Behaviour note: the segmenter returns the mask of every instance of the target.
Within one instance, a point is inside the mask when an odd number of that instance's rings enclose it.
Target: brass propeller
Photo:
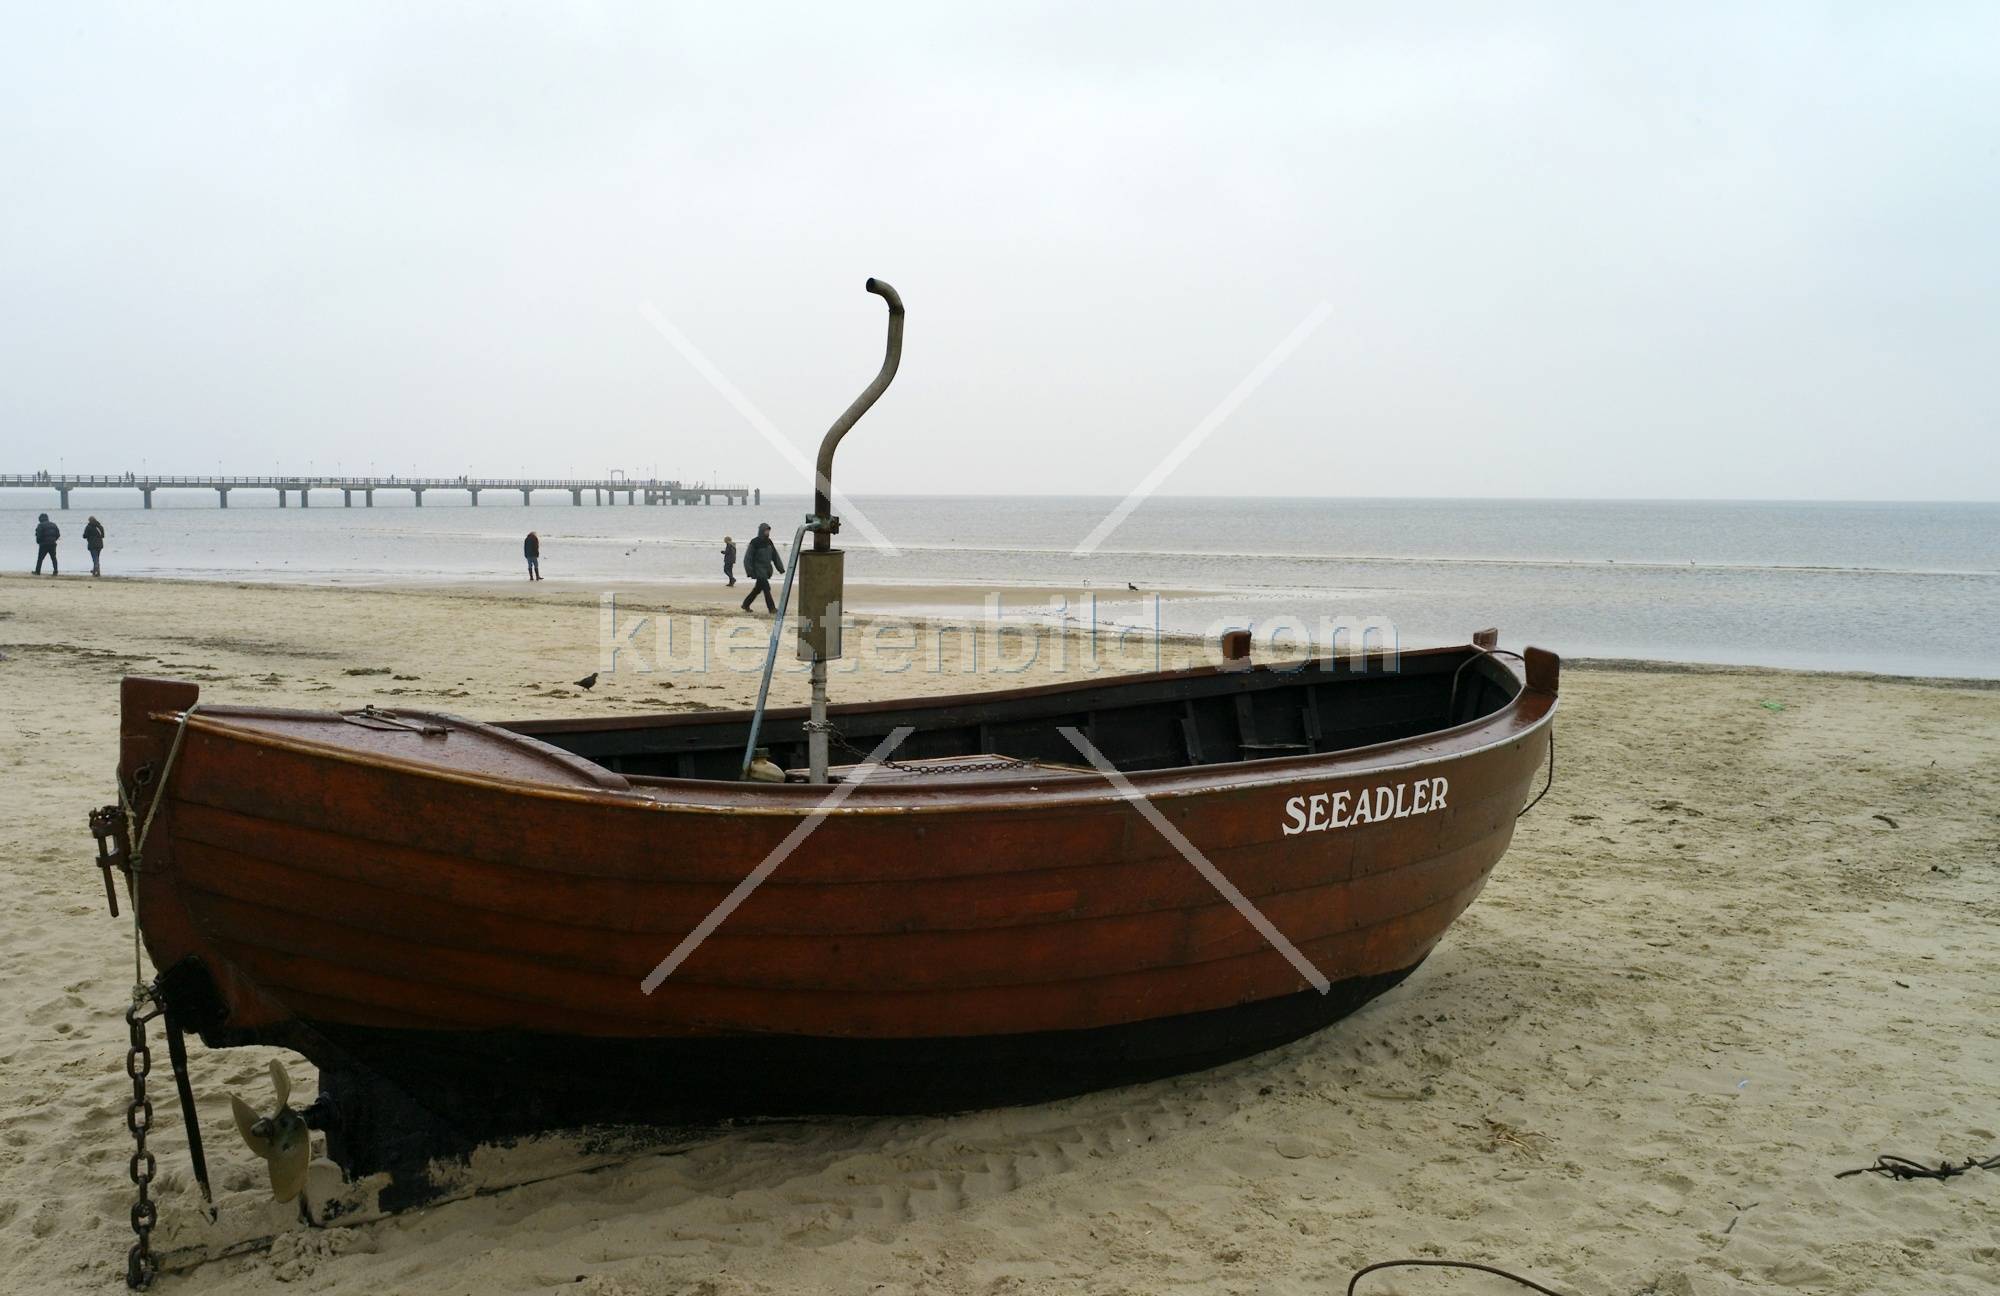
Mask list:
[[[236,1126],[249,1150],[266,1161],[274,1200],[287,1203],[300,1195],[305,1185],[311,1153],[310,1133],[303,1116],[289,1105],[291,1086],[288,1075],[280,1062],[275,1058],[270,1061],[270,1072],[277,1099],[277,1108],[271,1115],[260,1117],[254,1109],[232,1093],[231,1102]]]

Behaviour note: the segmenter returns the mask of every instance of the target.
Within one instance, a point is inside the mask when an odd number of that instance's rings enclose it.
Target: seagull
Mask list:
[[[598,674],[594,672],[585,677],[574,682],[576,686],[586,691],[590,690],[594,687],[598,680]]]

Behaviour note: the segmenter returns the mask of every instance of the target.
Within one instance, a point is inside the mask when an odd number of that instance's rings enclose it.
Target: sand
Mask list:
[[[713,1132],[684,1150],[628,1153],[610,1165],[357,1227],[306,1233],[259,1191],[261,1168],[234,1140],[226,1093],[264,1096],[260,1054],[195,1050],[194,1072],[222,1205],[217,1225],[199,1215],[168,1084],[159,1085],[163,1246],[195,1249],[277,1233],[274,1244],[163,1279],[163,1291],[495,1292],[1337,1293],[1360,1264],[1405,1255],[1483,1259],[1573,1293],[1987,1293],[2000,1260],[2000,1171],[1938,1184],[1833,1177],[1886,1151],[1931,1159],[2000,1152],[2000,795],[2000,691],[1978,686],[1762,671],[1570,665],[1565,675],[1557,778],[1482,897],[1408,983],[1319,1037],[1208,1073],[1036,1107],[942,1118],[801,1123]],[[426,705],[491,719],[743,703],[755,675],[612,672],[587,697],[567,682],[598,668],[597,600],[578,590],[377,591],[0,577],[0,852],[10,895],[0,925],[0,1290],[117,1290],[128,1238],[122,1010],[131,980],[129,927],[106,916],[83,815],[112,797],[117,678],[128,670],[192,676],[211,698],[300,705]],[[956,690],[1046,677],[1046,659],[1022,674],[960,673],[955,649],[941,670],[843,676],[838,697]],[[590,1161],[598,1151],[559,1141],[481,1159],[487,1184]],[[1420,1273],[1369,1278],[1364,1294],[1519,1290],[1496,1281]]]

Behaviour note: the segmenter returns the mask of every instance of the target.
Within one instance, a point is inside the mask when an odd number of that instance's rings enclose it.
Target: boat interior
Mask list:
[[[894,728],[912,728],[886,767],[869,765],[870,777],[1003,779],[1087,767],[1060,729],[1074,726],[1119,770],[1127,773],[1337,752],[1441,731],[1491,715],[1513,701],[1522,686],[1517,672],[1482,645],[1380,656],[1218,667],[992,693],[835,706],[830,710],[835,758],[856,769]],[[731,711],[643,717],[520,721],[499,726],[562,749],[640,784],[674,779],[736,780],[749,734],[750,712]],[[767,711],[757,741],[792,776],[806,764],[806,708]]]

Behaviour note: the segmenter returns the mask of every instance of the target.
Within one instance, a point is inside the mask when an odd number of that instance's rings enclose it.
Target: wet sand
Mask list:
[[[1172,605],[1195,601],[1217,605],[1216,617],[1227,611],[1219,603],[1230,596],[1224,591],[1187,587],[1132,589],[1116,581],[1102,586],[950,583],[887,583],[850,580],[845,584],[849,605],[863,615],[891,615],[949,620],[990,619],[996,610],[1009,619],[1055,616],[1074,626],[1084,621],[1094,606],[1102,619],[1120,624],[1151,624],[1154,619],[1153,599]],[[719,581],[633,580],[616,585],[620,594],[646,606],[718,612],[734,611],[751,592],[751,583],[740,577],[732,588]],[[490,597],[496,588],[491,581],[414,585],[387,582],[373,588],[406,593]],[[594,602],[604,583],[552,577],[538,583],[537,597],[580,596]],[[774,597],[781,589],[783,575],[772,578]]]
[[[360,1227],[305,1232],[261,1191],[261,1166],[236,1144],[226,1094],[265,1097],[261,1053],[194,1050],[195,1079],[222,1207],[215,1226],[198,1212],[177,1111],[160,1083],[161,1247],[200,1248],[276,1234],[272,1245],[162,1281],[162,1291],[265,1292],[279,1279],[316,1292],[863,1293],[1339,1292],[1356,1266],[1401,1254],[1483,1259],[1578,1293],[1967,1293],[1987,1291],[2000,1249],[2000,1174],[1978,1171],[1942,1185],[1832,1176],[1887,1151],[1934,1160],[2000,1151],[2000,795],[2000,690],[1959,684],[1746,670],[1573,664],[1565,671],[1557,778],[1482,897],[1406,985],[1321,1036],[1211,1072],[1038,1107],[929,1119],[794,1123],[714,1132],[684,1150],[605,1157],[559,1139],[481,1158],[474,1176],[488,1186],[580,1164],[613,1164]],[[544,586],[411,591],[0,576],[1,855],[10,887],[0,948],[0,1006],[13,1028],[0,1053],[0,1289],[115,1291],[128,1241],[123,1006],[132,977],[128,927],[106,916],[83,815],[112,798],[117,678],[128,671],[193,677],[211,698],[301,706],[422,705],[489,719],[742,705],[755,693],[754,672],[612,671],[588,695],[568,683],[600,667],[596,592]],[[842,699],[1005,686],[1051,677],[1051,655],[1010,673],[964,671],[963,641],[943,636],[937,665],[836,677]],[[1439,1275],[1381,1275],[1362,1287],[1369,1295],[1475,1289]],[[768,622],[719,618],[756,645]],[[803,680],[785,675],[774,696],[802,702]],[[658,612],[656,592],[633,594],[630,610]]]

